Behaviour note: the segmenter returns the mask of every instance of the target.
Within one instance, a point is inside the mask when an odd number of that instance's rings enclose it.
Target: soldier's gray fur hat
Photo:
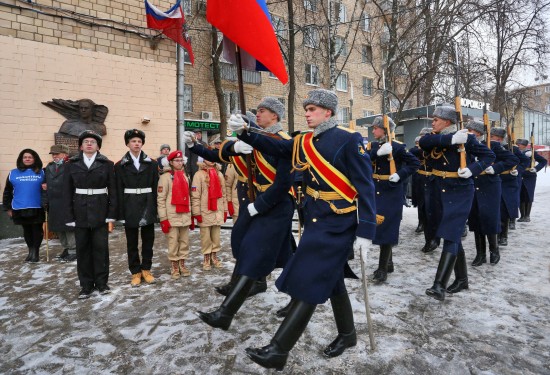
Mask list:
[[[415,139],[415,143],[419,142],[419,141],[421,137],[419,136],[418,135]]]
[[[527,139],[517,139],[516,141],[516,145],[520,145],[527,146],[529,142],[528,141]]]
[[[470,130],[474,130],[482,134],[485,134],[485,128],[484,123],[479,121],[473,120],[469,120],[466,125],[465,128]]]
[[[491,135],[493,135],[504,139],[506,136],[506,129],[501,127],[496,127],[491,129]]]
[[[382,128],[384,127],[383,122],[383,117],[381,116],[377,116],[374,120],[371,126],[376,127]],[[395,131],[396,125],[392,119],[388,117],[388,119],[390,130],[393,133]]]
[[[264,108],[269,110],[277,115],[279,122],[284,116],[285,112],[285,108],[283,104],[277,98],[273,97],[264,97],[260,103],[258,104],[257,108]]]
[[[336,94],[332,91],[324,89],[316,89],[309,92],[307,98],[303,102],[303,106],[304,108],[308,105],[312,104],[318,106],[328,109],[332,111],[332,116],[335,116],[337,112],[338,102],[338,98]]]
[[[448,120],[453,124],[457,123],[456,122],[456,112],[454,107],[447,104],[443,105],[435,108],[435,109],[432,115],[433,117],[437,117],[441,119]]]
[[[430,127],[424,127],[426,128],[422,128],[419,133],[419,136],[422,137],[422,136],[427,134],[431,134],[432,130],[432,128]]]

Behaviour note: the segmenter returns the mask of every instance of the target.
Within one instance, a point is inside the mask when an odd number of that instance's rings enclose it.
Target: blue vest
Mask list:
[[[13,186],[13,192],[12,209],[16,210],[30,208],[41,208],[41,184],[45,182],[44,171],[42,170],[37,174],[32,169],[28,169],[21,171],[18,169],[13,169],[10,173],[9,180]]]

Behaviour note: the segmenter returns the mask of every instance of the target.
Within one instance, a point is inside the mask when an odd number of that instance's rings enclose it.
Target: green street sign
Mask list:
[[[199,120],[184,120],[184,125],[186,130],[203,130],[210,131],[215,130],[219,131],[220,126],[220,122],[203,121]]]

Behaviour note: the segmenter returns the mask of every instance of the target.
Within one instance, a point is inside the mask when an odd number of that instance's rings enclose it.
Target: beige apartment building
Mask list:
[[[102,153],[117,162],[126,150],[122,136],[126,129],[137,128],[146,132],[144,151],[154,158],[158,155],[160,144],[167,143],[176,148],[176,44],[156,31],[147,29],[143,0],[4,0],[0,6],[0,74],[2,88],[0,95],[0,112],[4,116],[0,128],[0,180],[4,180],[9,170],[13,168],[19,151],[28,147],[35,149],[45,162],[49,161],[48,149],[55,141],[54,134],[58,132],[66,117],[42,103],[55,99],[72,100],[87,98],[108,108]],[[340,99],[339,121],[347,127],[350,119],[380,113],[380,97],[375,87],[376,77],[372,67],[378,60],[378,48],[373,42],[368,6],[349,0],[338,3],[316,0],[299,0],[294,2],[295,18],[293,31],[288,28],[288,10],[285,2],[276,2],[269,6],[273,21],[284,55],[289,56],[288,42],[291,31],[296,36],[295,57],[296,99],[294,103],[288,103],[288,85],[284,86],[268,72],[245,72],[245,95],[248,108],[252,108],[266,95],[275,96],[296,109],[294,130],[305,130],[300,103],[309,90],[318,87],[335,89]],[[218,132],[220,115],[212,77],[211,44],[211,28],[205,18],[206,2],[197,0],[184,0],[183,4],[195,57],[195,65],[185,63],[185,125],[201,128],[207,134]],[[226,107],[229,112],[238,109],[236,71],[234,66],[221,60],[222,82]],[[168,10],[176,1],[150,0],[161,10]]]

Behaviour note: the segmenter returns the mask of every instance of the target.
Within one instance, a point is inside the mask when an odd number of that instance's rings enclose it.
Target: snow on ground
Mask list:
[[[1,240],[0,265],[0,374],[263,374],[270,373],[249,360],[244,353],[245,347],[266,345],[281,322],[273,313],[288,302],[288,297],[276,291],[273,283],[280,271],[272,273],[267,292],[247,300],[228,331],[213,329],[202,323],[194,313],[215,308],[224,300],[212,288],[227,282],[233,266],[229,246],[229,230],[223,231],[224,269],[202,271],[198,230],[192,232],[192,258],[188,261],[193,276],[175,281],[170,279],[164,234],[157,230],[153,271],[158,280],[156,284],[130,288],[123,230],[118,229],[110,235],[111,257],[110,295],[100,296],[96,293],[88,301],[76,299],[79,290],[75,263],[45,262],[45,243],[41,251],[41,264],[25,264],[26,248],[22,239]],[[395,271],[383,285],[369,284],[368,288],[377,350],[372,352],[369,342],[361,284],[355,280],[347,280],[359,337],[358,345],[337,358],[325,359],[321,352],[337,335],[329,303],[319,306],[304,334],[291,353],[284,374],[550,374],[550,286],[547,218],[550,207],[550,174],[540,172],[531,223],[518,223],[516,231],[510,231],[509,246],[501,248],[501,262],[495,266],[469,267],[470,289],[449,297],[442,303],[426,296],[424,290],[432,285],[439,258],[439,250],[427,255],[422,253],[423,236],[414,234],[416,226],[416,209],[405,207],[401,233],[401,244],[394,249]],[[473,236],[469,235],[463,243],[470,264],[475,255]],[[378,251],[368,253],[368,274],[372,274],[377,265]],[[50,258],[60,252],[58,241],[50,241]],[[360,263],[355,259],[350,265],[360,275]]]

